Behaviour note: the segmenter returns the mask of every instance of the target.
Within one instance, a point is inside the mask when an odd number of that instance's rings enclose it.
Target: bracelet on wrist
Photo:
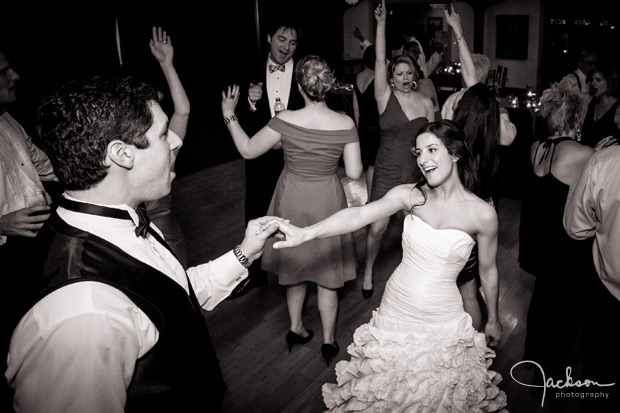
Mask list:
[[[237,116],[234,114],[230,116],[224,118],[224,122],[226,125],[230,124],[230,123],[238,120]]]
[[[453,44],[457,45],[456,44],[463,38],[463,33],[462,35],[458,37],[454,42],[453,40]]]
[[[233,250],[233,252],[235,256],[238,260],[245,268],[249,268],[251,266],[252,262],[252,261],[248,259],[242,251],[239,244]]]

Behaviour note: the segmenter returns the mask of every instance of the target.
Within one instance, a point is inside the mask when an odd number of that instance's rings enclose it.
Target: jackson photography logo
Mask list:
[[[543,408],[547,389],[549,388],[563,390],[555,393],[556,399],[564,397],[586,399],[586,398],[601,399],[607,399],[610,393],[603,390],[607,387],[614,386],[616,383],[599,383],[596,381],[588,379],[580,380],[575,380],[571,377],[572,369],[570,366],[566,368],[566,377],[555,380],[551,377],[547,378],[543,368],[539,363],[531,360],[524,360],[513,365],[510,371],[511,378],[519,384],[527,387],[542,388],[543,390],[541,402]],[[513,374],[513,370],[518,366],[523,364],[530,364],[539,369],[542,377],[542,383],[524,383],[516,379]]]

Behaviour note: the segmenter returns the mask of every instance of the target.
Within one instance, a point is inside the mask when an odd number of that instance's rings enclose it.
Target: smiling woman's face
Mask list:
[[[441,185],[451,174],[455,165],[455,159],[448,151],[441,140],[435,135],[429,132],[424,132],[417,137],[415,143],[415,148],[411,151],[417,159],[417,162],[429,185],[435,187]]]

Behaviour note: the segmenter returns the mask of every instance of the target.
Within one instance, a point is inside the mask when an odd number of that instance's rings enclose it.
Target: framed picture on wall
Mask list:
[[[426,18],[427,24],[427,28],[430,33],[433,33],[437,31],[443,31],[443,18],[441,17],[428,17]]]
[[[496,58],[520,60],[526,60],[528,55],[528,39],[529,19],[529,15],[496,15],[497,31]]]

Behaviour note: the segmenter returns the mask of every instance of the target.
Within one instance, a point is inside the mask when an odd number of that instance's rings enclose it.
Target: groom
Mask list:
[[[38,110],[39,129],[43,146],[65,191],[57,209],[50,217],[37,236],[40,267],[35,271],[40,283],[33,306],[22,318],[12,337],[6,378],[15,391],[14,404],[18,411],[72,412],[153,411],[195,411],[198,405],[209,411],[219,411],[226,387],[201,310],[213,310],[247,275],[247,267],[261,255],[266,238],[278,228],[276,223],[263,235],[255,232],[263,217],[250,222],[244,238],[235,249],[210,262],[184,270],[155,226],[149,225],[142,203],[163,197],[171,191],[173,152],[180,144],[175,135],[167,135],[168,120],[159,103],[159,95],[156,89],[131,78],[94,77],[86,80],[71,82],[43,102]]]

